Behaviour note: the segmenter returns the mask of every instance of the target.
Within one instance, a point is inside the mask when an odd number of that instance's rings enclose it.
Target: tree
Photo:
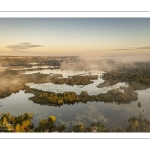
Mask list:
[[[83,132],[84,131],[84,127],[83,123],[80,123],[74,126],[73,127],[73,131],[76,132]]]
[[[55,122],[56,121],[56,117],[54,116],[49,116],[49,118],[53,121],[51,122]]]
[[[3,119],[3,125],[7,125],[8,123],[8,122],[5,116]]]
[[[66,127],[64,124],[59,127],[59,131],[65,131]]]
[[[17,124],[15,128],[15,131],[18,132],[23,132],[24,131],[20,124]]]

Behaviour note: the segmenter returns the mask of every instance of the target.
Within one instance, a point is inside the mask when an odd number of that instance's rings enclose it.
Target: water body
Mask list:
[[[105,93],[109,90],[115,89],[121,87],[119,86],[124,86],[124,87],[128,86],[127,84],[123,82],[124,83],[119,83],[113,86],[106,87],[102,88],[97,88],[96,86],[101,83],[103,82],[102,79],[99,78],[98,80],[94,80],[93,79],[94,83],[87,85],[84,86],[80,85],[76,85],[72,86],[64,84],[55,84],[51,83],[37,84],[31,83],[27,84],[30,88],[34,88],[40,90],[53,92],[58,93],[62,93],[66,91],[73,91],[77,93],[78,96],[82,91],[87,91],[89,95],[96,95],[101,93]]]
[[[57,125],[64,124],[67,126],[67,129],[71,129],[73,125],[74,125],[80,122],[84,123],[85,126],[90,126],[94,122],[98,121],[103,124],[110,129],[115,128],[119,126],[125,129],[128,124],[128,119],[133,116],[136,117],[140,114],[143,114],[145,118],[150,119],[150,111],[149,107],[150,105],[150,101],[149,97],[150,89],[138,91],[138,100],[134,102],[127,104],[119,104],[114,102],[110,103],[98,102],[87,102],[86,104],[82,103],[76,103],[72,105],[65,104],[59,107],[36,104],[28,99],[33,96],[33,94],[25,93],[21,90],[17,93],[5,98],[0,99],[0,114],[10,112],[12,115],[17,116],[27,112],[34,114],[33,121],[34,125],[37,126],[40,119],[44,119],[53,114],[57,118],[56,123]],[[111,89],[116,88],[120,86],[129,86],[125,83],[119,83],[113,86],[105,88],[97,88],[96,86],[105,81],[101,77],[104,72],[100,71],[99,72],[95,71],[87,72],[88,71],[76,72],[72,71],[56,70],[48,70],[41,70],[40,73],[48,73],[46,74],[54,73],[58,73],[63,75],[63,77],[68,77],[68,75],[76,75],[80,74],[84,75],[91,74],[96,74],[99,76],[98,80],[94,80],[93,79],[94,83],[88,85],[82,86],[76,86],[78,85],[70,86],[65,84],[61,85],[56,85],[52,83],[37,84],[29,83],[28,85],[33,88],[54,92],[75,91],[78,95],[82,91],[86,91],[90,94],[93,95],[106,92]],[[26,71],[25,74],[34,73],[33,71]],[[141,102],[142,105],[139,109],[138,102]]]
[[[55,69],[43,69],[45,70],[31,71],[25,71],[24,75],[25,74],[31,74],[35,73],[50,74],[62,74],[63,76],[63,78],[68,78],[68,76],[81,75],[91,75],[89,74],[94,75],[102,75],[106,72],[102,71],[95,70],[87,71],[77,71],[69,70]]]
[[[88,71],[78,71],[64,70],[56,69],[54,70],[50,70],[32,71],[26,71],[25,74],[30,74],[40,72],[38,73],[49,74],[58,74],[58,73],[63,75],[63,78],[68,78],[68,76],[81,75],[98,75],[98,79],[96,80],[92,80],[93,82],[92,84],[84,85],[72,85],[74,86],[63,84],[58,84],[48,83],[38,84],[30,83],[26,84],[31,88],[34,88],[40,90],[53,92],[58,93],[62,93],[66,91],[73,91],[77,93],[78,95],[83,91],[87,91],[89,95],[96,95],[100,93],[105,93],[109,90],[115,89],[120,87],[121,86],[127,87],[129,85],[123,82],[121,84],[121,82],[113,86],[106,87],[102,88],[97,88],[96,86],[99,84],[104,82],[103,78],[102,80],[102,75],[106,72],[96,70],[92,70],[87,72]]]
[[[128,119],[133,116],[137,117],[139,114],[143,114],[147,119],[150,119],[150,111],[149,107],[150,103],[149,95],[150,89],[146,89],[148,90],[141,91],[137,91],[139,95],[137,101],[129,103],[130,104],[118,104],[114,102],[113,103],[95,102],[88,102],[87,104],[81,103],[77,103],[73,105],[71,105],[65,104],[60,107],[42,105],[33,103],[33,102],[28,99],[30,97],[34,95],[32,94],[24,93],[24,91],[19,91],[19,93],[13,94],[11,96],[1,99],[0,100],[0,105],[2,105],[2,107],[0,107],[0,113],[5,113],[9,112],[13,115],[17,116],[22,114],[26,112],[35,114],[34,115],[33,122],[35,126],[37,126],[40,119],[42,119],[46,118],[51,115],[55,115],[57,119],[56,124],[60,125],[61,124],[65,124],[69,130],[74,125],[80,122],[81,122],[85,124],[85,126],[89,126],[92,124],[91,123],[99,121],[111,129],[119,126],[121,126],[124,130],[128,123]],[[138,108],[138,102],[141,102],[142,106],[141,108]]]

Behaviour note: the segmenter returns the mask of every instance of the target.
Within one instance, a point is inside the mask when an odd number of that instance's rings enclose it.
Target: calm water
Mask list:
[[[77,103],[73,105],[68,105],[66,104],[59,107],[36,104],[29,100],[29,97],[33,96],[33,94],[24,93],[24,91],[19,91],[19,93],[13,94],[11,96],[1,99],[0,100],[0,113],[5,113],[9,112],[13,115],[17,116],[22,114],[26,112],[34,114],[33,122],[36,127],[40,119],[44,119],[51,115],[55,115],[57,119],[56,124],[60,125],[61,124],[65,124],[67,127],[67,129],[71,129],[73,125],[77,124],[78,122],[82,122],[86,126],[90,126],[91,123],[99,121],[111,129],[119,126],[125,129],[128,123],[129,118],[134,116],[138,116],[139,114],[143,114],[145,118],[150,119],[150,111],[149,107],[150,105],[150,101],[149,97],[150,89],[146,89],[148,90],[138,91],[138,100],[134,102],[127,104],[118,104],[114,102],[113,103],[95,102],[88,102],[87,104],[81,103]],[[44,90],[48,91],[59,92],[70,91],[74,91],[78,94],[85,89],[88,93],[92,95],[100,93],[106,92],[111,89],[116,88],[120,86],[128,86],[124,83],[118,83],[117,85],[104,88],[97,88],[96,86],[105,80],[100,79],[103,72],[96,72],[94,71],[90,74],[98,74],[100,78],[97,80],[93,80],[94,83],[84,86],[71,86],[63,84],[64,85],[55,85],[51,83],[39,84],[35,84],[29,83],[30,87]],[[62,71],[63,76],[67,75],[72,75],[82,73],[80,72],[73,72],[67,73],[69,72]],[[138,108],[138,102],[141,102],[142,105],[141,108]],[[83,74],[87,74],[87,72],[82,72]],[[47,73],[47,71],[44,72]]]
[[[42,105],[33,103],[33,102],[27,99],[33,95],[34,94],[27,94],[23,92],[25,91],[19,91],[19,93],[13,94],[10,96],[6,98],[2,99],[0,99],[0,105],[2,105],[0,108],[0,113],[5,113],[9,112],[13,115],[20,115],[26,112],[33,113],[34,117],[33,121],[35,126],[37,126],[40,119],[42,119],[52,115],[56,116],[57,119],[56,124],[63,124],[65,123],[69,130],[72,126],[79,122],[83,122],[86,126],[90,125],[92,122],[96,122],[98,121],[106,125],[107,127],[112,128],[120,126],[123,128],[127,127],[128,122],[127,122],[130,117],[137,116],[142,113],[147,119],[150,119],[150,111],[149,107],[150,105],[150,101],[148,95],[150,91],[150,89],[148,89],[143,91],[138,91],[139,97],[137,101],[136,102],[132,102],[129,104],[118,104],[114,102],[113,103],[95,102],[88,102],[87,104],[81,103],[70,105],[65,104],[60,107]],[[138,109],[138,102],[142,102],[142,107]]]

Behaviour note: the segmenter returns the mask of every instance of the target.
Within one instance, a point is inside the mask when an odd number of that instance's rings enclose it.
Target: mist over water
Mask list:
[[[81,56],[74,62],[70,62],[70,60],[63,61],[61,64],[61,69],[68,70],[81,71],[85,70],[86,71],[95,70],[108,71],[115,70],[119,67],[123,66],[133,68],[136,63],[145,62],[149,62],[150,60],[150,56],[146,54],[137,54],[133,55],[123,55],[125,56],[120,55],[111,57],[112,56],[100,56],[102,57],[97,56],[93,57],[89,56]]]

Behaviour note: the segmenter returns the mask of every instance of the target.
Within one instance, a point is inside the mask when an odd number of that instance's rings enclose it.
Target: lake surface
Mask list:
[[[124,129],[128,124],[128,119],[133,116],[136,117],[142,113],[145,118],[150,119],[150,108],[149,110],[150,103],[149,92],[150,94],[150,89],[146,89],[148,90],[138,91],[138,100],[134,102],[127,104],[120,104],[113,102],[114,103],[94,102],[87,102],[86,104],[82,103],[76,103],[72,105],[65,104],[59,107],[36,104],[29,100],[29,97],[33,96],[33,94],[25,93],[21,90],[17,93],[5,98],[0,99],[0,113],[5,113],[9,112],[13,115],[17,116],[27,112],[34,114],[33,122],[36,127],[40,119],[44,119],[53,114],[57,118],[56,123],[57,125],[64,124],[67,126],[67,129],[71,129],[73,125],[74,125],[80,122],[84,123],[85,126],[90,126],[94,122],[98,121],[111,129],[119,126]],[[116,88],[120,86],[129,86],[125,83],[119,83],[116,85],[105,88],[97,88],[96,86],[105,81],[100,76],[105,72],[97,72],[93,71],[89,74],[95,74],[99,75],[98,81],[93,79],[94,83],[88,85],[82,86],[76,86],[78,85],[71,86],[63,84],[64,85],[56,85],[52,83],[38,84],[29,83],[28,85],[33,88],[40,89],[47,91],[57,92],[71,91],[75,91],[78,95],[82,91],[88,91],[89,94],[94,95],[100,93],[106,92],[111,89]],[[62,73],[64,78],[68,75],[83,74],[87,74],[90,73],[85,71],[81,72],[70,72],[70,73],[63,71],[58,71],[61,75]],[[41,73],[51,73],[58,72],[56,70],[41,70]],[[142,105],[139,109],[138,102],[141,102]],[[33,73],[33,71],[28,72],[27,73]]]
[[[87,104],[81,103],[77,103],[73,105],[69,105],[65,104],[60,107],[42,105],[33,103],[33,102],[27,99],[32,96],[34,95],[32,94],[24,93],[24,91],[19,91],[19,93],[13,94],[10,96],[3,99],[0,99],[0,105],[2,105],[0,108],[0,113],[5,113],[9,112],[13,115],[17,116],[22,114],[26,112],[33,113],[34,115],[33,122],[35,126],[37,126],[40,119],[46,118],[51,115],[55,115],[57,119],[56,124],[66,124],[69,130],[71,127],[79,122],[84,122],[85,126],[89,126],[92,122],[96,122],[98,121],[104,124],[111,129],[120,126],[124,129],[127,126],[129,117],[138,116],[139,114],[143,114],[145,118],[150,119],[150,108],[149,110],[150,102],[149,96],[150,89],[148,89],[143,91],[138,91],[139,97],[138,95],[138,100],[129,104],[118,104],[114,102],[113,103],[95,102],[88,102]],[[138,108],[138,102],[141,102],[142,106],[141,108]]]

